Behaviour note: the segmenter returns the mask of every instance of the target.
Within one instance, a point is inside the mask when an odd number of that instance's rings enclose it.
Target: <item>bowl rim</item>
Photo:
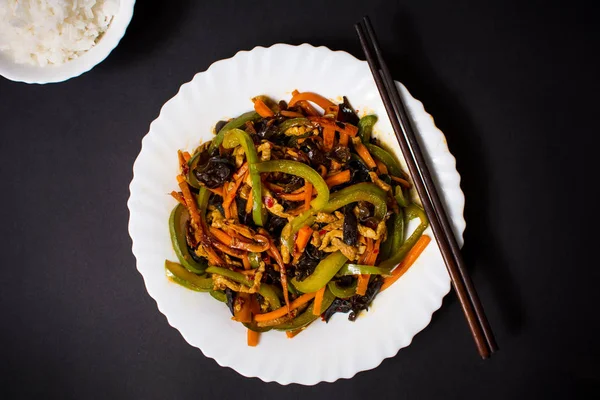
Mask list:
[[[43,84],[63,82],[81,75],[89,71],[106,59],[111,52],[116,48],[124,36],[133,16],[136,0],[119,0],[119,9],[104,36],[97,44],[80,57],[57,66],[42,67],[15,63],[5,54],[0,53],[0,75],[9,80],[16,82],[31,84]],[[55,73],[47,75],[44,73],[38,75],[39,71],[47,70],[49,68],[53,68]],[[17,66],[17,68],[5,68],[3,62],[2,61],[6,60],[6,65],[12,64]]]

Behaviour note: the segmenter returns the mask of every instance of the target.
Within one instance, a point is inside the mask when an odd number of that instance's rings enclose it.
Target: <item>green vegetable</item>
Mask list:
[[[361,141],[365,144],[370,142],[371,134],[374,126],[378,119],[376,115],[368,115],[363,117],[359,120],[358,127],[358,135],[361,139]]]
[[[328,288],[335,297],[344,299],[348,298],[352,296],[356,293],[357,284],[357,280],[355,278],[351,286],[342,288],[338,286],[337,281],[330,281],[328,284]]]
[[[165,260],[165,268],[167,276],[173,281],[191,290],[202,292],[211,291],[213,288],[213,283],[211,278],[203,277],[189,271],[180,264]]]
[[[218,291],[212,290],[209,292],[212,297],[221,302],[226,303],[227,301],[226,296],[224,292],[219,290]]]
[[[254,111],[249,111],[230,121],[225,125],[221,129],[213,139],[209,149],[211,153],[219,147],[223,141],[225,134],[226,133],[231,130],[243,127],[248,121],[255,121],[261,118],[259,114]]]
[[[404,259],[406,255],[419,239],[428,226],[429,222],[425,213],[420,207],[413,203],[405,208],[405,214],[407,221],[415,218],[419,218],[421,222],[410,236],[398,249],[394,255],[379,264],[380,269],[381,268],[393,269]]]
[[[301,117],[297,118],[294,118],[286,120],[279,125],[279,132],[284,133],[289,129],[293,127],[302,126],[308,126],[313,127],[313,124],[306,118]]]
[[[282,331],[292,331],[306,326],[318,319],[320,317],[317,315],[313,315],[314,300],[307,308],[304,312],[292,320],[286,323],[279,325],[275,326],[274,329]],[[320,314],[324,312],[328,309],[335,299],[335,297],[330,290],[325,290],[321,307]]]
[[[188,171],[185,178],[188,184],[193,187],[197,189],[201,188],[202,186],[198,180],[193,172],[197,167],[198,163],[200,162],[202,153],[198,151],[188,162]]]
[[[260,264],[260,263],[262,260],[261,255],[260,253],[250,252],[249,251],[248,256],[249,262],[251,266],[252,270],[253,269],[259,268]]]
[[[169,219],[169,228],[172,245],[179,261],[185,268],[195,273],[203,273],[207,266],[206,262],[201,263],[193,259],[187,246],[186,233],[189,220],[190,219],[188,210],[183,205],[179,204],[173,209]]]
[[[390,270],[368,265],[363,265],[350,263],[344,265],[338,272],[336,275],[338,277],[350,275],[357,275],[361,274],[368,275],[377,275],[390,276]]]
[[[295,277],[291,281],[295,288],[304,293],[309,293],[316,292],[328,283],[342,267],[347,260],[347,258],[339,251],[335,251],[319,262],[314,271],[314,272],[302,281],[298,281]]]
[[[254,165],[250,165],[250,171],[254,170],[259,173],[279,172],[299,176],[312,184],[317,193],[316,198],[311,201],[311,207],[316,211],[321,209],[329,202],[329,188],[318,172],[308,165],[296,161],[286,160],[275,160],[271,161],[266,161]]]
[[[254,223],[259,226],[263,226],[266,221],[266,211],[263,206],[262,201],[262,184],[260,175],[254,168],[259,161],[253,141],[247,133],[239,129],[232,129],[224,135],[223,143],[223,147],[228,148],[233,148],[241,145],[244,149],[249,166],[250,176],[251,177],[253,202],[252,212]]]
[[[385,150],[378,146],[369,143],[365,143],[365,145],[373,157],[378,160],[385,164],[389,172],[393,175],[397,177],[403,177],[404,174],[397,160],[389,153]]]
[[[330,213],[343,207],[348,204],[359,201],[366,201],[372,203],[375,207],[375,218],[383,219],[387,212],[386,198],[387,193],[373,183],[358,183],[331,194],[329,201],[320,211]],[[304,226],[313,224],[315,220],[314,210],[307,210],[295,218],[284,227],[281,234],[281,241],[291,252],[293,248],[294,235]]]
[[[224,268],[211,266],[206,269],[207,274],[208,273],[220,275],[240,284],[242,284],[248,287],[253,287],[254,282],[250,280],[244,275],[240,273]],[[269,304],[273,310],[280,308],[281,304],[274,287],[263,283],[260,287],[259,292],[265,299]]]
[[[396,249],[399,249],[402,244],[404,240],[404,229],[405,225],[404,220],[404,214],[401,208],[398,212],[390,217],[386,223],[387,227],[387,237],[386,241],[382,243],[381,248],[380,260],[384,260],[390,257]]]
[[[400,207],[407,207],[409,203],[407,198],[408,194],[405,197],[402,187],[399,185],[394,187],[394,197]]]

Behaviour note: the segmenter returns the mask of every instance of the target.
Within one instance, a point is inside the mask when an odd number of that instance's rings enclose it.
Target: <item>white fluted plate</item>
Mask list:
[[[149,293],[156,301],[159,309],[186,340],[220,365],[230,367],[245,376],[286,384],[293,383],[312,385],[322,381],[332,382],[340,378],[350,378],[358,372],[375,368],[386,358],[395,356],[401,348],[408,346],[415,335],[426,327],[450,288],[450,281],[437,245],[434,240],[409,271],[389,289],[377,296],[371,308],[352,323],[345,314],[335,314],[328,324],[318,321],[292,340],[280,331],[262,334],[258,347],[246,346],[246,328],[231,320],[228,309],[207,294],[190,291],[168,280],[164,272],[164,259],[177,260],[169,238],[168,217],[176,202],[167,194],[177,189],[176,176],[178,172],[177,149],[192,150],[202,142],[210,139],[213,126],[219,120],[234,117],[252,108],[251,97],[264,93],[275,99],[289,99],[292,90],[313,91],[339,101],[344,94],[361,113],[374,112],[380,117],[374,134],[402,159],[399,147],[367,64],[346,53],[306,44],[298,46],[278,44],[269,48],[257,47],[250,51],[241,51],[231,58],[214,63],[207,71],[196,74],[192,81],[181,86],[179,93],[165,104],[142,142],[142,149],[134,165],[128,205],[130,212],[129,230],[133,243],[133,252]],[[444,137],[420,102],[416,100],[399,84],[410,114],[414,121],[455,230],[461,242],[465,224],[463,217],[464,197],[459,185],[460,178]]]

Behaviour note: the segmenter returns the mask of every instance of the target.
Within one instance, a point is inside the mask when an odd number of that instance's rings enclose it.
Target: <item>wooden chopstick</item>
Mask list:
[[[385,62],[369,19],[365,17],[361,23],[355,25],[361,44],[402,151],[406,160],[416,188],[422,202],[449,273],[453,285],[474,339],[479,353],[482,358],[488,358],[490,354],[498,350],[497,344],[472,281],[469,275],[448,219],[415,136],[412,123]],[[377,61],[373,55],[371,45],[376,55]]]

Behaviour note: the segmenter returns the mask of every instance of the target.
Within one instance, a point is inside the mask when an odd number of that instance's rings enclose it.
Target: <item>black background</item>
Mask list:
[[[16,83],[0,78],[0,182],[2,186],[1,224],[0,377],[2,398],[296,398],[469,398],[478,399],[583,397],[600,389],[599,347],[597,342],[599,263],[593,252],[597,236],[597,179],[592,174],[597,158],[597,123],[600,63],[597,16],[591,2],[511,1],[337,1],[265,2],[259,6],[224,0],[212,2],[140,0],[124,40],[103,63],[82,76],[63,83],[41,86]],[[150,122],[157,117],[162,104],[177,93],[178,87],[217,60],[258,45],[309,43],[347,51],[363,59],[352,25],[364,14],[371,15],[396,78],[402,81],[434,117],[456,156],[466,200],[465,254],[502,350],[489,361],[479,360],[454,294],[448,295],[429,326],[416,336],[412,344],[376,368],[350,379],[312,387],[286,386],[245,378],[207,358],[186,343],[168,323],[147,293],[131,252],[126,204],[132,166]]]

